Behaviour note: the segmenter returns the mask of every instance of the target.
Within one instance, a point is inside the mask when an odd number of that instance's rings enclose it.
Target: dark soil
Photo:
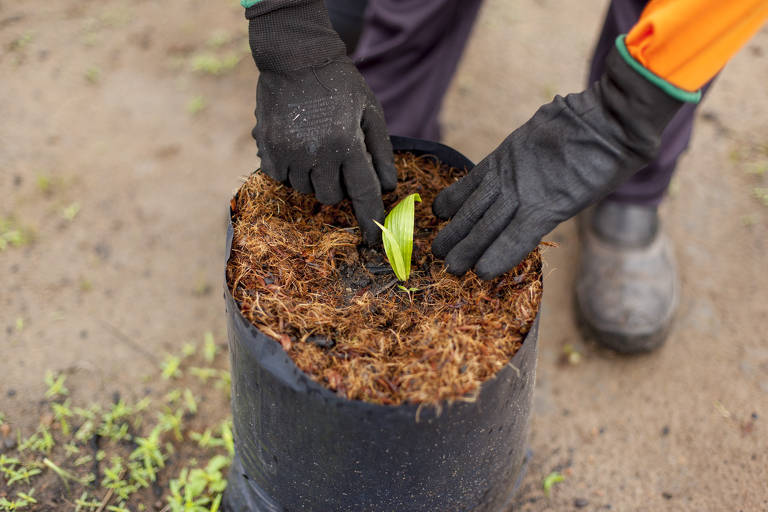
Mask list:
[[[416,207],[411,277],[403,286],[414,291],[403,291],[381,251],[362,246],[351,206],[345,201],[335,206],[320,206],[312,197],[298,193],[257,172],[249,178],[233,200],[234,241],[228,268],[228,283],[245,316],[265,333],[280,342],[298,366],[317,381],[348,398],[385,404],[416,403],[438,403],[443,400],[472,400],[480,384],[501,369],[519,348],[537,313],[541,294],[541,260],[538,248],[513,270],[492,281],[481,281],[472,271],[459,278],[446,272],[443,262],[434,258],[429,246],[444,222],[432,215],[431,203],[437,193],[467,172],[438,163],[434,158],[402,154],[395,157],[400,179],[398,190],[383,197],[388,210],[407,195],[418,191],[423,200]]]

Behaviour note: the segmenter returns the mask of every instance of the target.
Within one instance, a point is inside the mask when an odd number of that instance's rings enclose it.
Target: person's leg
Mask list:
[[[679,158],[689,144],[696,105],[688,104],[681,109],[665,130],[657,158],[580,218],[581,258],[576,281],[575,296],[580,323],[597,342],[619,351],[628,353],[652,350],[664,342],[671,326],[679,295],[679,280],[671,244],[661,230],[657,209],[667,189]],[[600,78],[604,67],[604,60],[619,34],[625,33],[634,25],[646,4],[646,0],[612,0],[593,57],[589,78],[590,84]]]
[[[364,24],[364,14],[369,0],[323,0],[328,11],[330,20],[333,27],[347,47],[347,55],[353,54],[356,49]]]
[[[354,57],[355,62],[383,107],[390,133],[433,140],[440,140],[438,116],[442,101],[455,71],[481,4],[482,0],[370,0],[365,15],[365,24]]]

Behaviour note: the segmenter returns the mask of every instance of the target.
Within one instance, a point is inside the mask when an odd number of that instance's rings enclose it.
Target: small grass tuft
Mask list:
[[[31,231],[22,226],[12,217],[0,217],[0,252],[1,252],[10,247],[22,247],[26,245],[31,241],[32,237]]]
[[[62,217],[66,220],[71,222],[75,219],[81,210],[81,206],[79,202],[73,202],[68,205],[62,209]]]
[[[94,85],[100,81],[101,77],[101,70],[97,67],[93,66],[88,68],[84,73],[84,77],[87,83]]]
[[[188,113],[192,115],[196,115],[206,109],[207,105],[205,98],[201,94],[193,97],[187,102],[186,109]]]
[[[549,495],[551,490],[553,486],[564,481],[565,477],[561,473],[557,471],[553,471],[548,475],[544,479],[542,485],[545,494]]]
[[[192,57],[190,66],[192,71],[211,75],[218,76],[225,74],[233,70],[241,60],[240,56],[232,54],[221,56],[216,55],[212,53],[202,53]]]

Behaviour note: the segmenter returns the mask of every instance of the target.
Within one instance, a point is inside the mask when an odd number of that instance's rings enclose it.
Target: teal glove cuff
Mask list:
[[[252,6],[262,0],[241,0],[240,4],[245,8],[251,7]]]
[[[632,68],[649,81],[661,89],[667,94],[673,98],[683,102],[694,103],[698,103],[701,99],[702,95],[701,90],[694,92],[687,91],[676,86],[665,80],[646,68],[631,55],[626,47],[625,40],[626,35],[621,35],[616,39],[615,44],[620,55]]]

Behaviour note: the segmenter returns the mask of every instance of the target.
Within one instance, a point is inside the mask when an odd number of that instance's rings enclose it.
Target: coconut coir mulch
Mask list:
[[[228,284],[245,317],[263,332],[278,341],[300,369],[317,382],[347,398],[394,405],[403,403],[438,404],[443,400],[474,400],[480,384],[501,369],[518,350],[538,311],[542,292],[540,252],[538,248],[513,270],[495,280],[481,281],[472,271],[460,278],[447,273],[442,261],[434,258],[429,247],[438,230],[446,224],[430,212],[435,194],[467,172],[438,163],[433,157],[399,153],[395,158],[400,180],[396,191],[383,196],[387,212],[406,195],[418,192],[423,201],[416,204],[412,273],[405,286],[416,291],[403,291],[381,252],[363,248],[351,206],[347,200],[335,206],[321,206],[313,198],[283,186],[258,172],[249,177],[232,201],[234,233],[232,252],[227,268]]]

